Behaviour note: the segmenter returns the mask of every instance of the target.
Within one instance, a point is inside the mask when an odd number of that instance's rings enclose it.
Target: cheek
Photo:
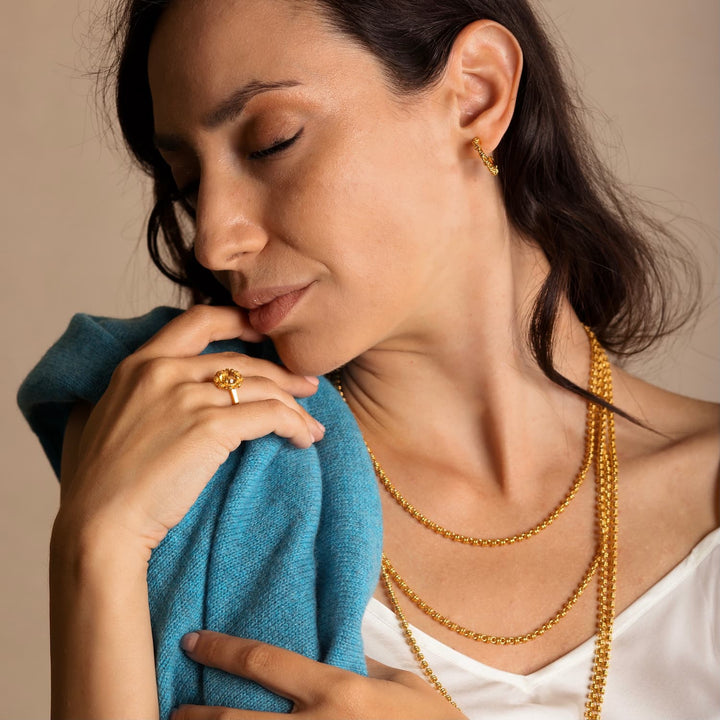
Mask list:
[[[382,276],[410,271],[416,259],[426,257],[430,245],[435,246],[438,235],[433,223],[437,223],[437,214],[433,211],[437,198],[428,169],[422,162],[409,156],[407,150],[397,142],[397,136],[351,142],[323,143],[323,152],[315,152],[302,166],[301,171],[286,179],[278,189],[275,206],[287,237],[303,255],[315,255],[316,259],[337,269],[340,274],[360,279],[373,290]]]
[[[302,172],[279,187],[276,199],[280,232],[297,253],[297,263],[308,263],[322,274],[322,294],[306,318],[307,324],[273,338],[284,363],[293,371],[308,374],[326,373],[356,357],[400,328],[406,328],[413,312],[427,302],[428,292],[443,254],[447,233],[439,233],[433,223],[438,223],[432,177],[420,158],[409,158],[406,151],[396,142],[379,142],[377,137],[371,146],[340,144],[331,146],[302,164]]]

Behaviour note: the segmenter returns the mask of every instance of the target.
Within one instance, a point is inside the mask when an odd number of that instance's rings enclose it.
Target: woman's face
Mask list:
[[[328,29],[312,3],[287,0],[174,0],[155,31],[148,59],[157,144],[196,211],[196,253],[200,262],[218,275],[258,330],[272,338],[284,363],[295,372],[320,375],[375,347],[394,348],[423,341],[452,280],[455,247],[466,221],[458,167],[462,160],[452,144],[452,111],[431,92],[402,101],[386,86],[378,60],[344,36]]]

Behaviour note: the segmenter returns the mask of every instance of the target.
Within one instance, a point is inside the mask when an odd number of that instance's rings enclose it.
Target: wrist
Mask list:
[[[157,717],[157,698],[147,580],[147,568],[150,551],[128,533],[108,522],[88,524],[72,520],[66,509],[56,517],[51,539],[49,576],[52,689],[53,717],[64,718],[136,717],[147,718]]]
[[[116,573],[118,570],[146,574],[151,550],[141,539],[127,532],[116,524],[98,519],[90,521],[80,520],[61,509],[56,517],[52,530],[50,544],[50,556],[51,564],[82,572],[99,572]]]

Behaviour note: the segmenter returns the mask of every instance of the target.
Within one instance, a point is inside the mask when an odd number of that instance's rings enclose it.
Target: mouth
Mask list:
[[[286,286],[248,290],[234,297],[236,304],[248,310],[248,319],[250,324],[258,333],[266,335],[278,326],[291,312],[313,283],[301,285]]]

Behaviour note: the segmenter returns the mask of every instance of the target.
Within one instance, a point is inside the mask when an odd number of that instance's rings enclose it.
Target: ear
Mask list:
[[[502,25],[488,20],[479,20],[465,27],[456,38],[448,62],[443,80],[445,91],[452,94],[457,114],[457,125],[468,148],[473,137],[479,137],[484,151],[491,153],[499,143],[508,127],[512,118],[523,65],[523,55],[519,44],[513,34]]]

